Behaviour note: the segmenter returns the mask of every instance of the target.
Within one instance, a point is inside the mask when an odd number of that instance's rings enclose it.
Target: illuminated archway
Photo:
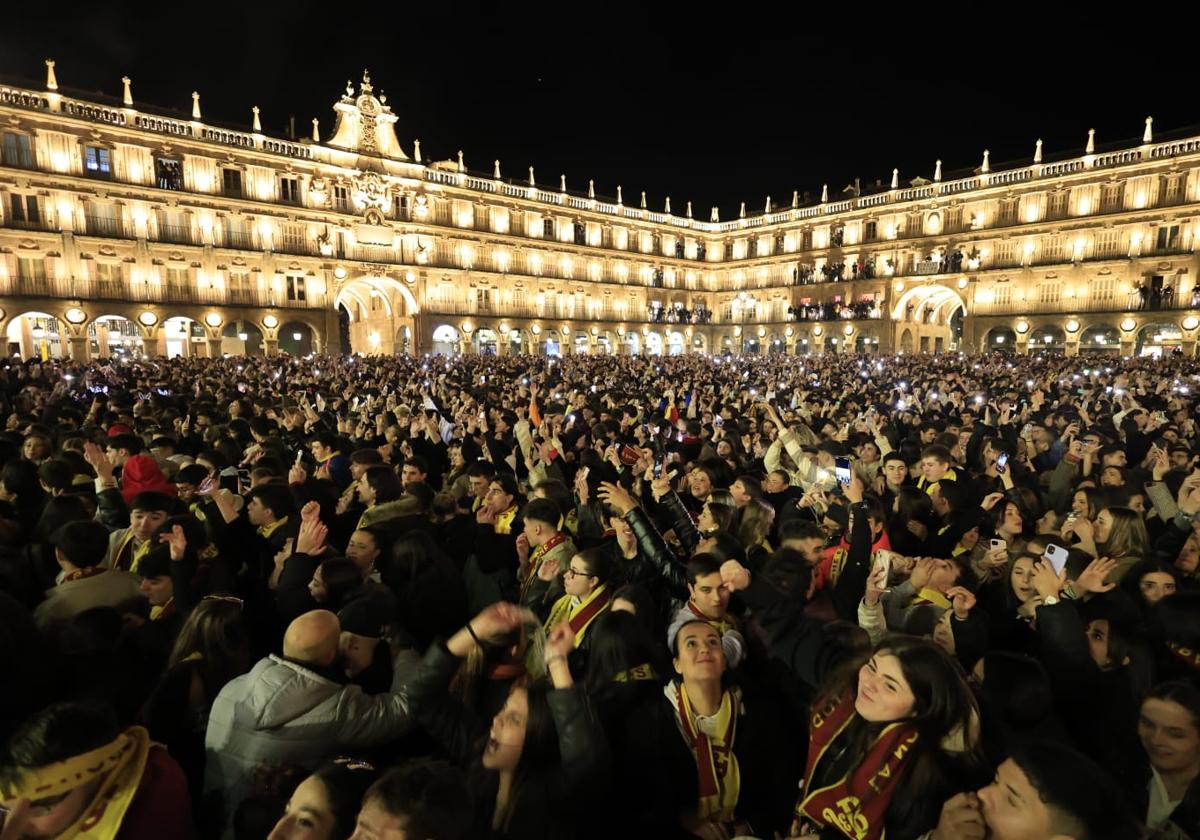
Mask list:
[[[124,355],[134,357],[144,355],[144,342],[141,330],[135,322],[123,316],[104,314],[95,318],[88,324],[87,331],[89,339],[89,352],[93,358],[105,358]],[[175,333],[177,338],[179,332],[177,327]]]
[[[920,323],[936,323],[939,315],[946,306],[951,307],[946,310],[947,316],[952,313],[954,305],[961,306],[965,314],[967,310],[966,304],[957,291],[942,285],[934,284],[917,286],[903,292],[894,305],[891,316],[893,320]]]
[[[459,353],[459,333],[456,328],[448,324],[443,324],[436,327],[432,334],[432,351],[436,354],[449,356]]]
[[[50,314],[38,311],[22,313],[13,317],[6,326],[7,356],[18,352],[23,359],[39,358],[48,359],[68,356],[66,325]]]

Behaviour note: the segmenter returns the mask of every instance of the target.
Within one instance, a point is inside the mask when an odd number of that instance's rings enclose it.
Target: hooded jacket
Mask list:
[[[225,837],[232,837],[232,820],[239,802],[251,793],[255,771],[260,764],[299,764],[312,769],[339,754],[375,745],[403,736],[412,728],[408,694],[400,689],[410,669],[395,666],[390,694],[366,695],[358,686],[342,684],[319,674],[310,668],[272,654],[258,662],[249,672],[230,681],[221,691],[212,705],[205,741],[206,753],[204,809]]]

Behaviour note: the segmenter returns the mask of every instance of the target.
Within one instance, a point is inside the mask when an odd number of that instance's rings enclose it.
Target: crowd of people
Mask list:
[[[877,840],[1167,840],[1200,837],[1200,438],[1195,412],[1200,364],[1189,359],[936,354],[868,356],[296,357],[3,362],[0,378],[0,838],[428,838],[736,837]]]

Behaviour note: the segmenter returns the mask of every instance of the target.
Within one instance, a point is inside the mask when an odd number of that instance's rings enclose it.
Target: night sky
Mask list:
[[[931,175],[940,156],[946,179],[978,166],[986,147],[994,169],[1009,161],[1030,162],[1036,138],[1044,139],[1047,158],[1082,152],[1088,128],[1096,128],[1098,148],[1138,141],[1146,115],[1155,116],[1156,139],[1200,131],[1194,62],[1184,31],[1172,36],[1168,19],[1146,32],[1114,12],[1112,26],[1094,24],[1015,4],[959,5],[943,15],[922,5],[922,18],[880,18],[870,4],[825,6],[840,19],[784,16],[771,5],[557,3],[536,14],[534,4],[491,4],[487,10],[394,3],[377,10],[366,3],[178,4],[193,15],[173,21],[167,4],[119,4],[120,14],[101,5],[25,4],[0,29],[0,78],[42,86],[44,57],[55,57],[60,87],[120,96],[122,74],[132,76],[135,101],[147,111],[168,109],[190,114],[190,91],[200,90],[205,121],[250,130],[251,105],[260,105],[265,133],[283,136],[293,114],[298,135],[308,136],[315,115],[326,139],[333,126],[332,103],[365,66],[399,118],[397,135],[408,153],[416,136],[426,160],[453,158],[463,148],[468,168],[489,173],[497,156],[507,177],[523,181],[532,163],[541,184],[555,185],[565,171],[570,189],[583,192],[593,177],[600,197],[614,196],[620,182],[628,205],[645,189],[651,209],[661,210],[667,194],[677,215],[691,199],[696,217],[706,220],[714,203],[729,220],[744,199],[750,214],[760,212],[769,193],[776,206],[790,202],[794,188],[816,199],[826,181],[833,201],[856,175],[865,187],[899,167],[902,181]]]

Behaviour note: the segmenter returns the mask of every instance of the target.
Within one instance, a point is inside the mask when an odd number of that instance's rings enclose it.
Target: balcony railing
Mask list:
[[[164,243],[187,245],[195,244],[194,236],[190,227],[184,225],[158,224],[156,240]]]
[[[23,230],[48,231],[52,230],[49,224],[44,217],[33,220],[29,219],[18,219],[14,218],[10,215],[0,221],[0,226]]]
[[[1077,297],[1046,301],[1031,299],[998,303],[975,301],[971,309],[971,315],[1009,315],[1051,313],[1111,312],[1116,313],[1143,311],[1174,311],[1198,308],[1199,300],[1194,301],[1190,295],[1181,297],[1173,294],[1166,298],[1160,297],[1156,302],[1150,294],[1144,302],[1138,294],[1123,293],[1118,295],[1102,297]]]
[[[86,219],[86,235],[111,238],[133,238],[133,231],[122,219],[104,216],[88,215]]]

